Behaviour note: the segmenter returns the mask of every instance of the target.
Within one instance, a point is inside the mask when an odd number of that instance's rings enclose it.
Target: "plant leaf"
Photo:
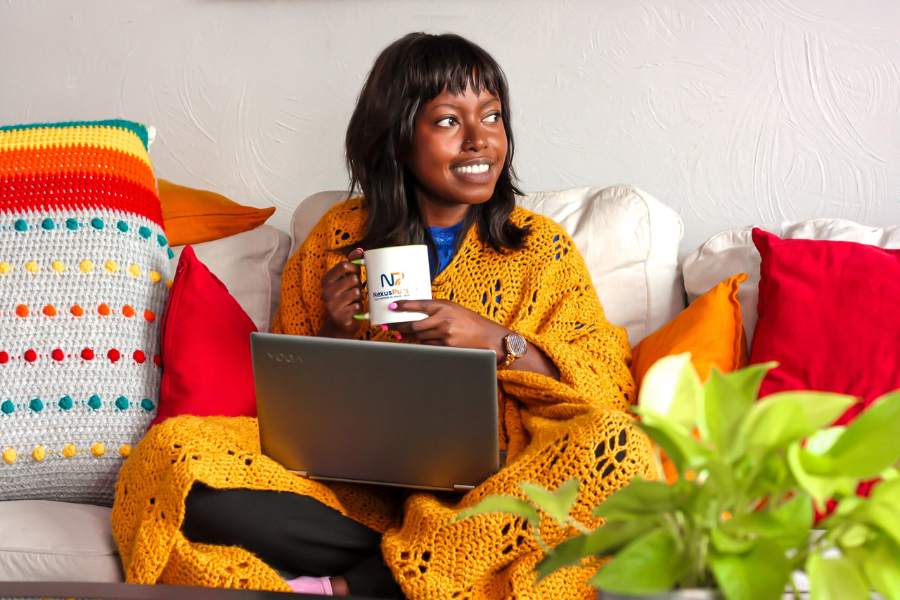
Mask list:
[[[868,553],[864,561],[864,571],[871,585],[882,595],[889,600],[900,600],[900,563],[897,559],[900,554],[900,546],[893,544],[888,539],[882,539],[877,542],[870,544]]]
[[[513,514],[525,517],[534,531],[539,531],[540,525],[540,518],[536,509],[522,499],[510,496],[504,496],[499,495],[485,497],[478,504],[460,511],[453,520],[457,522],[476,515],[491,513],[502,513]]]
[[[626,517],[660,513],[672,511],[684,504],[697,487],[691,483],[681,479],[671,486],[661,481],[647,481],[636,477],[626,486],[620,488],[595,508],[593,512],[594,516],[607,518],[617,516],[622,516]]]
[[[782,448],[791,442],[807,437],[822,428],[829,425],[856,401],[853,397],[825,392],[781,392],[769,396],[754,405],[741,425],[739,433],[739,446],[750,452],[761,454],[778,448]]]
[[[794,484],[788,481],[790,474],[785,456],[781,453],[770,453],[761,459],[763,462],[751,484],[746,490],[748,497],[757,498],[770,496],[779,497]],[[740,469],[747,469],[749,464],[752,473],[752,466],[757,464],[760,458],[748,462],[748,457],[744,457],[734,465],[735,478],[742,483],[748,480],[751,475],[743,473]]]
[[[570,512],[577,498],[579,483],[578,478],[573,478],[560,485],[554,493],[537,484],[529,482],[521,482],[520,487],[525,493],[534,505],[545,512],[559,524],[563,525],[568,521]]]
[[[843,548],[853,548],[861,546],[871,537],[871,530],[866,526],[858,523],[854,523],[847,528],[838,539],[839,545]]]
[[[639,395],[639,406],[644,414],[652,413],[676,423],[688,431],[692,430],[697,421],[702,389],[699,378],[690,360],[690,352],[665,357],[654,363],[643,378]]]
[[[717,584],[728,600],[753,600],[773,598],[780,598],[790,575],[790,565],[784,550],[772,541],[763,540],[750,551],[744,554],[723,554],[712,552],[709,559]]]
[[[560,568],[579,563],[585,556],[603,556],[617,551],[631,542],[636,538],[659,526],[659,520],[651,517],[646,519],[609,522],[585,535],[578,535],[568,539],[559,544],[538,563],[535,568],[539,580]]]
[[[900,547],[900,478],[886,481],[882,481],[873,488],[868,501],[863,503],[862,514],[864,519],[869,523],[879,528],[895,542]]]
[[[710,538],[713,546],[719,554],[742,554],[749,551],[756,545],[757,541],[745,535],[740,535],[744,532],[736,528],[731,528],[727,530],[721,527],[717,527],[710,530]]]
[[[824,477],[811,474],[805,466],[805,462],[811,457],[815,459],[815,455],[808,454],[797,441],[788,448],[787,454],[788,464],[792,474],[797,481],[800,487],[812,497],[820,509],[824,507],[827,500],[836,495],[849,496],[854,494],[857,480],[847,477]]]
[[[776,542],[785,547],[797,547],[802,546],[807,542],[813,519],[813,511],[811,499],[805,494],[799,493],[789,501],[773,510],[765,511],[757,511],[736,516],[720,525],[721,529],[731,535],[749,537],[756,539],[768,539]]]
[[[590,581],[591,585],[605,591],[627,594],[649,594],[667,591],[673,588],[683,572],[685,563],[679,553],[677,542],[666,529],[658,529],[643,535],[618,552],[611,562],[602,567]]]
[[[863,579],[857,568],[847,559],[843,557],[832,557],[826,558],[814,551],[809,557],[806,564],[806,571],[809,577],[810,585],[811,600],[865,600],[868,596],[867,588]]]
[[[711,451],[705,447],[688,432],[679,426],[667,420],[652,413],[645,414],[640,408],[636,410],[642,417],[642,421],[638,422],[639,427],[646,432],[648,436],[662,448],[675,465],[678,472],[683,475],[686,469],[702,465],[711,455]]]
[[[702,437],[710,442],[722,452],[726,452],[734,446],[738,426],[756,400],[760,385],[767,372],[778,363],[770,362],[753,365],[727,374],[721,373],[718,369],[713,368],[707,381],[703,386],[703,403],[699,425]]]
[[[896,463],[900,457],[900,390],[880,397],[875,401],[851,423],[847,427],[822,456],[828,472],[814,473],[824,475],[840,475],[864,479],[876,477],[885,469]]]
[[[813,454],[822,455],[826,453],[834,444],[847,427],[841,426],[834,426],[817,431],[811,436],[807,440],[805,448]]]

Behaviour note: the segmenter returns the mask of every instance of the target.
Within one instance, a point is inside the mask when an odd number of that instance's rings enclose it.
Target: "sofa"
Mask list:
[[[748,339],[751,334],[759,259],[755,257],[748,227],[718,234],[679,262],[679,249],[685,227],[679,215],[649,194],[629,184],[602,188],[586,187],[554,192],[531,193],[520,201],[524,207],[553,218],[565,227],[584,257],[609,321],[626,328],[632,346],[671,320],[694,298],[717,282],[737,272],[749,272],[750,280],[740,290]],[[0,501],[0,581],[77,581],[120,582],[123,577],[111,532],[110,507],[39,500]],[[301,201],[293,214],[290,235],[265,224],[243,233],[193,246],[198,257],[218,276],[261,331],[265,331],[277,306],[280,276],[283,265],[328,208],[345,197],[343,192],[320,192]],[[822,219],[803,223],[772,226],[771,230],[785,237],[807,237],[850,240],[894,248],[900,247],[900,227],[878,229],[836,219]]]

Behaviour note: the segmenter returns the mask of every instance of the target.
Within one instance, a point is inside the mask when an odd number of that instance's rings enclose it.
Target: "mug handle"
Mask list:
[[[353,319],[359,321],[369,320],[370,316],[368,312],[362,313],[356,313],[353,315]],[[364,257],[357,259],[349,261],[353,264],[361,266],[365,266],[365,261]]]

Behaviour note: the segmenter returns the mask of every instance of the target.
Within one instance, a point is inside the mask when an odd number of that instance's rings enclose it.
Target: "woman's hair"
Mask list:
[[[410,33],[385,48],[377,58],[360,94],[346,133],[346,156],[350,179],[350,194],[359,189],[364,196],[367,218],[364,236],[356,244],[366,248],[429,242],[415,196],[415,180],[406,165],[411,152],[417,112],[429,101],[446,90],[455,95],[463,94],[468,87],[477,93],[486,90],[498,98],[502,107],[502,121],[508,142],[507,155],[492,196],[487,203],[473,206],[468,213],[466,225],[476,221],[480,239],[498,251],[521,248],[527,228],[519,228],[508,219],[515,205],[515,196],[523,194],[516,186],[512,162],[514,148],[507,81],[500,66],[485,50],[460,36],[451,34],[433,35],[422,33]]]

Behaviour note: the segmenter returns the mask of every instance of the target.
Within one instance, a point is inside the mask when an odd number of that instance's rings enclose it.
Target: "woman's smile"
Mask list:
[[[493,167],[495,163],[491,160],[486,158],[478,158],[451,165],[450,171],[465,183],[484,184],[490,182],[497,176]]]

